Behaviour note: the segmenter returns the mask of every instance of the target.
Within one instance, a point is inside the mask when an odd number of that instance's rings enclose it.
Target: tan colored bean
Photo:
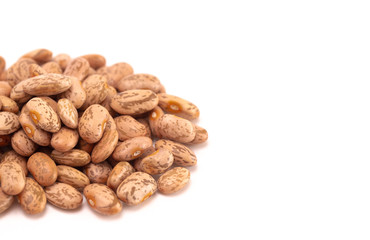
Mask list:
[[[149,148],[152,144],[152,140],[150,138],[146,137],[135,137],[119,143],[113,153],[112,157],[116,160],[123,161],[127,161],[132,160],[141,156],[145,149]]]
[[[28,94],[35,96],[47,96],[59,94],[66,91],[67,90],[71,87],[72,83],[72,77],[67,76],[60,74],[49,73],[47,74],[46,74],[30,78],[26,80],[23,86],[23,91]]]
[[[88,61],[91,68],[96,69],[103,67],[106,63],[106,58],[105,60],[104,56],[97,54],[88,54],[86,55],[80,56]]]
[[[0,81],[6,81],[7,83],[7,71],[6,70],[0,73]]]
[[[1,56],[0,57],[0,73],[2,73],[5,69],[6,63],[5,59]]]
[[[57,113],[57,109],[58,105],[56,101],[53,99],[49,97],[45,96],[40,96],[42,97],[37,97],[43,100]]]
[[[0,135],[7,135],[12,133],[18,130],[20,126],[19,120],[17,115],[11,112],[0,112]]]
[[[116,190],[123,180],[135,172],[135,169],[127,162],[119,162],[112,170],[109,175],[107,182],[107,186],[111,188],[112,190],[116,191]]]
[[[72,167],[64,165],[59,165],[57,166],[58,172],[58,176],[57,181],[60,182],[68,184],[72,186],[77,189],[82,189],[91,183],[89,179],[85,174],[78,170]]]
[[[37,64],[30,64],[29,67],[29,78],[30,78],[38,76],[47,74],[46,70],[45,70]]]
[[[14,201],[14,197],[11,195],[9,195],[3,192],[0,186],[0,214],[10,208]]]
[[[158,106],[157,105],[149,114],[149,123],[151,131],[153,134],[155,136],[159,138],[163,138],[162,137],[159,132],[158,126],[159,120],[164,114],[163,110]]]
[[[116,87],[119,92],[122,92],[127,90],[140,89],[145,89],[150,90],[156,93],[158,93],[159,92],[161,88],[161,84],[158,78],[152,75],[148,74],[133,74],[123,78],[117,82],[116,83]]]
[[[57,114],[50,106],[50,105],[40,98],[36,97],[27,102],[26,106],[29,111],[29,115],[35,124],[42,129],[46,131],[54,133],[59,131],[61,127],[61,124],[60,119]]]
[[[107,90],[106,88],[107,94],[107,95],[104,101],[99,104],[101,105],[107,109],[111,116],[114,116],[116,113],[111,107],[110,105],[112,100],[112,97],[116,95],[117,93],[116,89],[113,87],[108,85]]]
[[[146,157],[141,160],[140,167],[143,171],[149,174],[154,175],[163,173],[170,167],[171,167],[174,161],[174,157],[172,153],[167,149],[163,148],[159,148],[158,150]]]
[[[71,60],[71,57],[67,54],[59,54],[55,56],[53,60],[57,63],[58,63],[58,64],[63,71],[64,71]]]
[[[157,184],[154,178],[149,175],[149,174],[141,172],[135,172],[125,179],[119,186],[117,190],[117,195],[119,199],[120,199],[128,205],[137,205],[141,203],[147,199],[155,193],[157,189]]]
[[[90,161],[91,159],[90,155],[86,152],[82,150],[77,149],[73,149],[67,152],[59,152],[55,150],[53,150],[51,154],[51,158],[57,163],[59,164],[66,165],[74,167],[79,167],[87,165]]]
[[[100,184],[94,183],[96,184],[91,184],[85,187],[83,192],[86,199],[90,207],[95,211],[101,214],[106,215],[111,215],[116,214],[122,211],[122,205],[120,201],[118,199],[115,193],[108,187],[106,185]]]
[[[21,129],[16,132],[15,132],[11,138],[11,143],[13,150],[14,150],[19,154],[22,156],[28,157],[32,155],[36,150],[38,146],[30,139],[24,131],[25,130]]]
[[[120,62],[108,67],[103,67],[98,69],[97,73],[106,74],[107,74],[108,78],[108,84],[111,86],[116,87],[116,82],[129,75],[133,74],[133,69],[129,64],[122,62]]]
[[[50,143],[51,138],[51,134],[48,132],[43,130],[35,125],[35,124],[29,115],[24,113],[21,113],[19,117],[19,121],[24,131],[31,140],[41,146],[48,146]]]
[[[100,163],[94,164],[96,163],[90,163],[84,167],[83,171],[87,176],[89,179],[91,183],[97,183],[106,184],[107,180],[112,169],[112,168],[108,162],[105,161]]]
[[[102,162],[108,158],[113,152],[115,149],[118,142],[118,134],[117,130],[105,130],[103,136],[100,141],[96,144],[92,152],[91,157],[93,163],[98,163]]]
[[[31,178],[27,177],[26,179],[26,183],[24,189],[18,196],[18,200],[23,210],[28,214],[37,214],[43,212],[46,206],[46,198],[45,193],[43,189],[36,181]]]
[[[150,148],[145,149],[140,157],[135,159],[133,165],[136,170],[139,171],[143,172],[142,166],[141,163],[143,159],[156,151],[156,149],[152,146],[148,147]]]
[[[63,183],[54,183],[54,184],[45,188],[45,194],[48,202],[57,207],[68,210],[75,209],[81,206],[82,204],[83,199],[82,195],[78,190],[71,186],[67,184]]]
[[[183,143],[188,143],[194,140],[196,133],[193,123],[186,119],[170,114],[164,114],[158,121],[158,125],[157,125],[160,135],[164,138],[172,140]]]
[[[74,129],[78,127],[78,114],[77,110],[73,104],[69,99],[63,98],[59,100],[57,104],[57,113],[59,116],[62,122],[68,127]]]
[[[149,90],[127,90],[127,91],[119,93],[112,98],[111,107],[117,112],[121,114],[134,115],[138,115],[149,111],[156,107],[158,103],[158,99],[157,95],[153,92]]]
[[[107,95],[107,80],[105,76],[98,74],[94,74],[90,76],[89,76],[82,82],[82,86],[84,89],[86,93],[86,98],[85,102],[81,108],[83,110],[93,104],[99,104],[104,101]]]
[[[146,130],[145,126],[136,120],[132,117],[127,115],[123,115],[125,116],[121,116],[114,118],[115,124],[116,122],[117,130],[119,135],[119,139],[120,141],[124,141],[131,138],[141,136],[145,136],[146,132]]]
[[[42,186],[49,186],[53,184],[56,180],[58,175],[57,168],[55,163],[49,156],[44,153],[40,152],[36,152],[28,159],[27,166],[28,169],[36,181]]]
[[[196,106],[192,103],[186,100],[176,96],[170,95],[165,93],[162,93],[158,94],[159,99],[159,103],[158,104],[163,110],[167,112],[189,120],[192,120],[198,118],[200,112],[197,106]]]
[[[35,61],[40,64],[50,61],[52,57],[52,53],[50,50],[44,49],[37,49],[32,51],[31,51],[23,55],[21,58],[30,58],[34,60]]]
[[[14,162],[18,163],[21,167],[26,176],[28,174],[27,163],[26,159],[14,151],[12,150],[10,150],[3,154],[2,158],[0,160],[0,164],[6,162]]]
[[[7,81],[0,81],[0,96],[3,96],[10,97],[10,93],[12,89],[12,88]]]
[[[64,75],[76,77],[79,81],[81,81],[88,75],[90,66],[88,61],[85,59],[80,57],[73,60],[68,64],[64,72]]]
[[[26,59],[21,59],[19,60],[7,69],[7,80],[10,85],[13,86],[24,80],[29,78],[30,76],[30,65],[35,63],[35,61],[29,58],[24,58]]]
[[[176,167],[164,173],[158,180],[158,189],[161,193],[166,194],[170,194],[178,191],[185,187],[188,183],[190,179],[190,172],[188,169],[181,167]]]
[[[24,92],[23,88],[26,83],[28,83],[25,81],[23,81],[15,85],[12,89],[10,93],[10,98],[17,102],[21,104],[27,102],[32,96]]]
[[[83,114],[79,122],[78,128],[81,139],[82,138],[89,143],[95,143],[99,141],[102,137],[106,126],[106,122],[107,122],[110,116],[108,112],[105,108],[100,105],[96,104],[94,104],[87,108]]]
[[[18,195],[24,189],[25,183],[25,174],[21,167],[17,162],[13,161],[5,161],[7,162],[2,162],[0,165],[0,177],[1,187],[2,191],[8,195]]]
[[[0,135],[0,147],[8,146],[10,144],[11,140],[11,136],[9,135]]]
[[[194,140],[190,143],[195,144],[206,142],[208,138],[208,134],[207,130],[197,125],[195,125],[195,129],[196,133]]]
[[[17,113],[19,110],[19,108],[16,102],[10,98],[5,96],[0,96],[0,99],[1,111],[3,111]]]
[[[179,143],[174,142],[169,140],[161,139],[162,140],[158,140],[155,144],[155,148],[157,149],[161,148],[165,148],[171,151],[174,156],[174,163],[177,165],[185,167],[186,166],[192,166],[196,165],[197,161],[197,159],[194,153],[194,152],[184,145]]]
[[[51,146],[56,150],[60,152],[66,152],[71,150],[77,145],[79,137],[78,132],[79,131],[71,129],[64,127],[62,127],[59,131],[53,134],[51,140]]]
[[[65,98],[70,100],[75,107],[77,109],[78,109],[83,105],[86,100],[86,93],[82,86],[82,83],[77,78],[73,78],[71,88],[59,95],[60,98]]]
[[[78,147],[77,148],[86,152],[90,154],[91,154],[92,151],[94,147],[94,144],[87,143],[84,139],[80,138],[78,143]]]
[[[62,74],[63,72],[60,66],[57,62],[51,61],[49,62],[48,62],[42,65],[42,67],[47,73],[51,73]]]

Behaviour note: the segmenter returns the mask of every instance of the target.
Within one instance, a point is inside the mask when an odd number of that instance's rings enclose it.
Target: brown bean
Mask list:
[[[89,179],[91,183],[97,183],[106,184],[107,180],[112,169],[112,168],[108,162],[105,161],[100,163],[94,164],[96,163],[90,163],[84,167],[83,171],[87,176]]]
[[[86,142],[84,139],[80,138],[78,143],[78,147],[77,148],[86,152],[90,154],[91,154],[92,151],[95,145],[96,144],[91,144]]]
[[[70,166],[75,167],[79,167],[87,165],[90,161],[91,159],[90,155],[86,152],[82,150],[77,149],[73,149],[67,152],[59,152],[55,150],[52,151],[51,156],[51,157],[56,163]]]
[[[159,148],[158,150],[146,157],[142,159],[140,165],[140,169],[145,172],[149,174],[154,175],[163,173],[170,167],[171,167],[174,161],[174,157],[172,153],[167,149],[163,148]]]
[[[19,108],[16,102],[10,98],[5,96],[0,96],[0,99],[1,111],[4,111],[16,113],[19,111]]]
[[[141,203],[147,199],[155,193],[157,189],[157,184],[154,178],[149,175],[149,174],[141,172],[134,172],[122,182],[117,189],[117,195],[119,199],[120,199],[128,205],[137,205]]]
[[[62,127],[59,131],[53,134],[51,140],[51,146],[56,150],[60,152],[66,152],[71,150],[77,145],[79,137],[78,132],[79,131],[71,129],[64,127]]]
[[[45,193],[43,189],[36,181],[31,178],[27,177],[25,186],[23,190],[18,196],[18,200],[23,210],[28,214],[37,214],[43,212],[46,206],[46,198]]]
[[[28,174],[27,163],[26,159],[22,156],[20,155],[16,152],[12,150],[10,150],[3,154],[3,155],[0,160],[0,164],[6,162],[14,162],[18,163],[21,167],[23,171],[25,174],[26,175]]]
[[[0,135],[7,135],[12,133],[18,130],[20,126],[19,120],[17,115],[11,112],[0,112]]]
[[[150,138],[146,137],[135,137],[119,143],[113,153],[112,157],[116,160],[123,161],[127,161],[132,160],[141,156],[145,149],[149,148],[152,144],[152,140]]]
[[[45,194],[48,201],[49,202],[55,206],[63,209],[68,210],[75,209],[81,206],[82,204],[83,199],[82,194],[73,187],[67,184],[63,183],[54,183],[54,184],[45,188]]]
[[[77,110],[73,104],[69,99],[63,98],[59,100],[57,104],[57,113],[59,116],[62,122],[68,127],[74,129],[78,127],[78,114]]]
[[[136,120],[132,117],[127,115],[123,115],[125,116],[121,116],[114,118],[115,124],[116,122],[117,130],[119,135],[119,139],[120,141],[124,141],[131,138],[141,136],[145,136],[146,132],[146,130],[145,126]]]
[[[11,138],[11,145],[14,150],[19,154],[22,156],[28,157],[32,155],[36,150],[37,148],[37,144],[34,143],[27,135],[24,131],[25,130],[21,129],[16,132],[15,132]]]
[[[185,187],[188,183],[190,179],[190,172],[188,169],[181,167],[176,167],[172,169],[163,174],[158,180],[158,189],[161,193],[166,194],[170,194],[178,191]]]
[[[169,140],[161,139],[162,140],[158,140],[155,144],[155,148],[157,149],[161,148],[165,148],[171,151],[174,156],[174,162],[176,165],[183,166],[192,166],[196,165],[197,161],[197,159],[195,155],[192,150],[189,149],[189,148],[182,144],[174,142]]]
[[[38,49],[31,51],[23,55],[21,58],[30,58],[34,60],[38,63],[40,64],[43,63],[50,61],[52,57],[52,53],[50,50],[44,49]]]
[[[91,68],[96,69],[103,67],[106,63],[106,58],[105,60],[104,56],[97,54],[88,54],[86,55],[80,56],[88,61]]]
[[[27,166],[28,169],[36,181],[42,186],[49,186],[53,184],[56,180],[58,175],[57,168],[54,161],[47,155],[44,153],[40,152],[36,152],[28,159]]]
[[[77,78],[73,78],[71,87],[66,91],[59,95],[60,98],[65,98],[71,101],[77,110],[78,109],[83,105],[86,100],[86,93],[82,86],[82,83]]]
[[[29,115],[35,124],[42,129],[46,131],[54,133],[59,131],[61,127],[61,124],[60,119],[57,114],[50,106],[50,105],[40,98],[36,97],[27,102],[26,106],[29,111]]]
[[[86,98],[85,102],[81,108],[83,110],[93,104],[99,104],[104,101],[107,95],[107,79],[105,76],[98,74],[94,74],[90,76],[89,76],[82,82],[82,86],[86,93]]]
[[[90,180],[89,179],[85,174],[78,170],[72,167],[64,165],[59,165],[57,166],[58,172],[58,176],[57,181],[60,182],[68,184],[80,190],[90,184]]]
[[[135,159],[133,165],[136,170],[139,171],[143,172],[143,171],[141,163],[143,159],[156,151],[156,149],[152,146],[148,147],[150,148],[145,149],[140,157]]]
[[[11,141],[11,136],[9,135],[0,135],[0,147],[4,147],[9,145]]]
[[[138,115],[149,111],[156,107],[158,103],[158,99],[157,95],[153,92],[149,90],[127,90],[127,91],[119,93],[112,98],[111,107],[117,112],[121,114],[134,115]]]
[[[165,93],[162,93],[158,94],[159,99],[159,103],[158,104],[163,110],[167,112],[189,120],[192,120],[198,118],[200,112],[197,106],[196,106],[192,103],[186,100],[176,96],[167,94]]]
[[[208,138],[208,134],[207,130],[197,125],[195,125],[195,129],[196,133],[194,140],[189,143],[196,144],[206,142]]]
[[[100,141],[96,144],[92,152],[91,157],[93,163],[98,163],[102,162],[108,158],[113,152],[115,149],[118,142],[118,134],[117,130],[113,129],[115,130],[105,130],[103,136]]]
[[[101,214],[106,215],[111,215],[116,214],[122,211],[122,205],[120,201],[118,199],[115,193],[109,188],[106,185],[94,183],[89,185],[85,187],[83,193],[90,207],[95,211]]]
[[[116,191],[116,190],[123,180],[136,171],[135,170],[128,162],[119,162],[111,171],[107,180],[107,186],[111,188],[112,190]]]
[[[193,123],[186,119],[178,117],[174,115],[170,114],[164,114],[158,121],[158,125],[157,125],[159,133],[162,137],[168,139],[183,143],[188,143],[194,140],[196,133]]]
[[[81,139],[82,138],[89,143],[95,143],[99,141],[102,137],[106,126],[106,122],[107,122],[110,115],[106,109],[100,105],[96,104],[94,104],[87,108],[83,114],[79,122],[78,128]]]
[[[64,75],[76,77],[79,81],[82,81],[88,74],[90,66],[88,61],[86,59],[79,57],[69,62],[64,72]]]
[[[123,78],[117,82],[116,83],[116,87],[119,92],[122,92],[127,90],[140,89],[145,89],[150,90],[156,93],[158,93],[159,92],[161,88],[161,84],[158,78],[152,75],[148,74],[133,74]]]
[[[14,201],[14,197],[11,195],[9,195],[3,192],[0,186],[0,214],[6,210],[10,208]]]
[[[43,96],[47,95],[47,96],[59,94],[66,91],[67,90],[71,87],[72,83],[72,77],[59,74],[50,73],[46,74],[30,78],[26,80],[23,86],[23,91],[28,94],[35,96]]]
[[[25,174],[21,167],[17,162],[13,161],[7,161],[0,164],[0,177],[1,187],[2,191],[8,195],[18,195],[24,189],[25,183]]]

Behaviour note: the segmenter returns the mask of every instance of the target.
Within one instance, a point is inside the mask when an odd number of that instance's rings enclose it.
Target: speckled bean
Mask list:
[[[54,150],[53,150],[51,154],[51,158],[57,163],[59,164],[66,165],[74,167],[79,167],[87,165],[90,161],[91,159],[90,155],[86,152],[82,150],[78,149],[73,149],[67,152],[61,152]]]
[[[106,126],[106,123],[110,115],[106,109],[100,105],[96,104],[94,104],[87,108],[80,119],[78,128],[81,139],[82,138],[89,143],[95,143],[99,141],[102,137]]]
[[[62,74],[63,72],[63,71],[58,63],[53,61],[49,61],[51,62],[48,62],[42,65],[42,67],[47,73],[51,73]]]
[[[158,95],[159,99],[159,103],[158,104],[163,110],[167,112],[189,120],[192,120],[198,118],[200,112],[197,106],[196,106],[192,103],[186,100],[176,96],[167,94],[165,93],[159,93]]]
[[[98,74],[94,74],[89,76],[82,82],[82,86],[86,93],[86,98],[85,102],[82,106],[81,109],[83,110],[93,104],[99,104],[104,101],[107,95],[107,79],[105,76]]]
[[[170,194],[178,191],[185,187],[188,183],[190,179],[190,172],[188,169],[181,167],[176,167],[164,173],[158,180],[158,189],[161,193],[166,194]]]
[[[43,100],[57,113],[57,106],[58,106],[57,102],[53,99],[49,97],[45,96],[40,96],[42,97],[37,97]]]
[[[83,171],[89,179],[91,183],[97,183],[106,184],[107,180],[112,169],[112,168],[108,162],[104,161],[105,162],[97,163],[90,163],[83,168]]]
[[[93,163],[98,163],[102,162],[108,158],[113,152],[115,149],[118,142],[118,134],[117,130],[108,130],[106,129],[100,141],[95,145],[93,150],[91,154],[91,158]]]
[[[19,111],[19,108],[16,102],[10,98],[5,96],[0,96],[0,102],[1,108],[0,106],[1,111],[11,112],[16,113]]]
[[[145,136],[146,132],[146,130],[145,126],[132,117],[127,115],[123,115],[125,116],[121,116],[114,118],[115,124],[116,122],[117,130],[119,135],[119,139],[120,141],[124,141],[131,138],[141,136]]]
[[[119,199],[120,199],[128,205],[137,205],[141,203],[147,199],[155,193],[157,189],[157,184],[154,178],[149,175],[149,174],[141,172],[135,172],[129,176],[121,183],[117,189],[117,195]]]
[[[16,132],[15,132],[11,138],[11,145],[14,150],[19,154],[22,156],[28,157],[32,155],[36,150],[37,148],[37,144],[30,139],[24,131],[25,130],[21,129]]]
[[[67,90],[71,87],[72,83],[72,77],[66,76],[61,74],[57,74],[49,73],[47,74],[46,74],[30,78],[26,80],[23,86],[23,91],[28,94],[35,96],[55,95],[63,92]]]
[[[189,143],[196,144],[206,142],[208,138],[208,134],[207,130],[202,127],[201,127],[197,125],[195,125],[195,129],[196,133],[194,140]]]
[[[86,100],[86,93],[82,86],[82,84],[77,78],[73,78],[71,87],[66,91],[59,95],[60,98],[65,98],[70,100],[75,107],[77,109],[78,109],[83,105]]]
[[[59,65],[62,70],[65,70],[67,66],[71,60],[71,57],[67,54],[62,54],[64,53],[60,54],[59,54],[54,57],[53,60],[54,61]]]
[[[171,167],[174,161],[174,157],[172,153],[167,149],[163,148],[159,148],[158,150],[146,157],[142,159],[140,165],[140,169],[145,172],[149,174],[154,175],[163,173],[170,167]]]
[[[106,185],[100,184],[94,183],[96,184],[91,184],[85,187],[83,193],[90,207],[97,212],[104,215],[111,215],[116,214],[122,211],[122,205],[120,201],[118,199],[115,193],[108,187]]]
[[[46,206],[46,198],[45,193],[43,189],[34,179],[27,177],[25,186],[23,190],[18,196],[18,200],[23,210],[28,214],[37,214],[43,212]]]
[[[88,61],[86,59],[79,57],[69,62],[64,72],[64,75],[76,77],[79,81],[82,81],[88,74],[90,66]]]
[[[9,195],[18,195],[24,188],[26,179],[25,178],[25,174],[21,167],[17,162],[13,161],[5,161],[7,162],[2,162],[0,165],[0,177],[1,187],[4,192],[5,193]]]
[[[38,64],[44,63],[51,60],[52,56],[52,52],[50,50],[46,49],[37,49],[32,51],[31,51],[23,55],[21,58],[30,58],[37,62]]]
[[[37,126],[46,131],[54,133],[59,131],[61,127],[61,124],[60,119],[57,114],[51,107],[50,105],[40,98],[36,97],[27,102],[26,106],[29,111],[29,115],[30,117]]]
[[[3,154],[3,155],[0,159],[0,163],[7,162],[14,162],[18,163],[21,167],[23,171],[25,174],[26,175],[28,174],[27,163],[26,159],[22,156],[20,155],[16,152],[12,150],[10,150]]]
[[[164,138],[172,140],[183,143],[188,143],[194,140],[196,133],[193,123],[186,119],[170,114],[164,114],[158,121],[158,125],[157,125],[160,135]]]
[[[116,89],[113,87],[108,85],[107,90],[106,88],[107,94],[107,95],[104,101],[99,104],[101,105],[107,109],[111,116],[114,116],[116,113],[111,107],[110,105],[112,100],[112,97],[116,95],[117,93]]]
[[[57,181],[60,182],[68,184],[72,186],[77,189],[82,189],[91,183],[89,179],[85,174],[78,170],[72,167],[64,165],[59,165],[57,166],[58,172],[58,176]]]
[[[79,137],[78,132],[77,130],[71,129],[64,127],[62,127],[59,131],[53,134],[51,140],[51,146],[56,150],[60,152],[66,152],[71,150],[75,147],[78,142]]]
[[[103,67],[106,63],[106,58],[105,60],[104,56],[97,54],[88,54],[86,55],[80,56],[88,61],[91,68],[96,69]]]
[[[19,117],[19,121],[24,131],[30,139],[40,146],[48,146],[50,143],[51,138],[51,134],[48,132],[43,130],[35,125],[35,124],[31,118],[28,114],[22,113]]]
[[[119,93],[112,98],[111,107],[117,112],[121,114],[134,115],[138,115],[149,111],[156,107],[158,103],[158,98],[156,94],[150,90],[129,90]]]
[[[34,64],[36,62],[35,61],[29,58],[24,58],[26,59],[20,59],[15,63],[7,69],[7,80],[10,85],[13,86],[24,80],[29,78],[30,76],[30,64]]]
[[[174,162],[176,165],[183,166],[192,166],[196,165],[197,161],[197,159],[194,153],[194,152],[184,145],[179,143],[174,142],[169,140],[162,139],[157,141],[156,140],[155,147],[156,149],[163,148],[165,148],[171,151],[174,156]]]
[[[29,78],[30,78],[38,76],[47,74],[46,70],[45,70],[37,64],[30,64],[29,67]]]
[[[69,99],[63,98],[59,100],[57,104],[57,113],[59,116],[64,125],[65,125],[70,128],[74,129],[78,127],[78,114],[77,110],[73,104]]]
[[[76,189],[70,185],[63,183],[54,183],[54,184],[45,188],[45,194],[48,202],[57,207],[67,210],[75,209],[81,206],[83,199],[82,194]]]
[[[156,106],[149,114],[149,123],[151,131],[155,137],[162,138],[159,132],[158,127],[159,119],[164,115],[164,111],[158,106]]]
[[[0,189],[0,214],[10,208],[14,201],[14,196],[10,195],[7,194],[2,191],[1,186]]]
[[[116,87],[116,83],[123,78],[129,75],[133,74],[133,69],[129,64],[122,62],[120,62],[108,67],[102,67],[97,70],[97,73],[102,74],[106,74],[108,77],[108,84],[111,86]]]
[[[12,133],[18,130],[20,126],[19,120],[17,115],[11,112],[0,112],[0,135],[7,135]]]
[[[150,138],[146,137],[135,137],[119,143],[114,151],[112,155],[113,159],[121,161],[128,161],[140,157],[144,150],[152,146],[152,141]]]
[[[28,101],[32,96],[24,92],[23,87],[27,82],[25,81],[23,81],[15,85],[12,89],[10,93],[10,98],[19,103],[24,103]]]
[[[55,163],[49,156],[44,153],[40,152],[36,152],[29,158],[27,163],[27,167],[31,174],[38,183],[42,186],[49,186],[53,184],[56,180],[58,175],[57,168]]]
[[[119,92],[122,92],[127,90],[140,89],[145,89],[150,90],[156,93],[158,93],[159,92],[161,88],[161,84],[158,78],[152,75],[148,74],[133,74],[123,78],[117,82],[116,83],[116,87]]]
[[[109,175],[107,182],[107,186],[111,188],[112,190],[116,191],[116,190],[123,180],[135,172],[135,169],[127,162],[119,162],[112,170]]]

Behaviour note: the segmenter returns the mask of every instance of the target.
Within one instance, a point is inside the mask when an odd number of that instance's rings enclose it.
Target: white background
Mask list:
[[[370,113],[370,6],[368,1],[315,1],[123,1],[82,1],[9,1],[1,3],[0,24],[0,54],[11,64],[24,53],[37,48],[47,48],[56,53],[68,53],[74,57],[89,53],[100,53],[107,57],[108,65],[121,61],[129,62],[137,72],[155,74],[166,87],[168,93],[183,97],[197,104],[201,111],[199,123],[209,131],[209,142],[194,148],[199,160],[198,166],[191,169],[192,177],[190,185],[178,194],[167,196],[157,194],[138,207],[125,207],[119,216],[103,217],[91,211],[86,203],[80,210],[69,212],[62,211],[48,205],[45,213],[38,216],[26,216],[16,204],[0,218],[0,237],[59,239],[161,239],[364,239],[370,239]]]

